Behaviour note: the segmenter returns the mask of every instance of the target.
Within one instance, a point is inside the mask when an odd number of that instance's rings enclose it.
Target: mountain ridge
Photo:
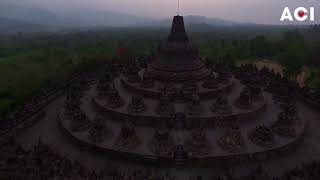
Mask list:
[[[35,6],[21,6],[8,3],[0,3],[0,23],[5,22],[2,26],[4,28],[5,24],[12,24],[7,27],[11,28],[13,23],[16,23],[16,26],[23,25],[35,27],[38,26],[52,27],[54,29],[60,28],[61,29],[89,28],[102,27],[153,27],[151,26],[160,27],[170,27],[172,22],[172,18],[169,18],[158,20],[146,17],[141,17],[125,13],[120,13],[106,10],[102,10],[91,8],[81,8],[59,13]],[[198,24],[203,27],[222,26],[254,25],[253,24],[236,22],[219,18],[210,18],[205,16],[193,15],[184,16],[186,26]],[[12,20],[12,23],[9,23],[8,20]]]

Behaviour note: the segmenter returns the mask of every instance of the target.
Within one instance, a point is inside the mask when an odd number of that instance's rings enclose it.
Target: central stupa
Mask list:
[[[158,54],[154,60],[149,65],[148,69],[151,74],[155,79],[163,81],[176,81],[197,80],[201,79],[209,75],[210,73],[209,69],[206,66],[200,59],[197,48],[193,46],[190,42],[187,34],[185,28],[184,21],[183,17],[178,15],[173,18],[173,21],[171,31],[166,41],[162,43],[159,47]]]

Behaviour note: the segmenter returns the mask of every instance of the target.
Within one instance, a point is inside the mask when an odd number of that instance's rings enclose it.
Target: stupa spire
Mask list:
[[[175,15],[173,19],[171,31],[166,41],[160,44],[157,58],[152,61],[148,67],[148,72],[156,79],[163,81],[176,81],[174,82],[183,81],[188,81],[192,79],[202,79],[208,76],[210,73],[209,69],[206,66],[200,59],[197,48],[190,42],[185,28],[184,20],[183,16]]]
[[[171,42],[186,42],[188,41],[188,37],[186,32],[185,27],[183,16],[176,15],[173,19],[171,30],[171,32],[168,38],[168,41]]]

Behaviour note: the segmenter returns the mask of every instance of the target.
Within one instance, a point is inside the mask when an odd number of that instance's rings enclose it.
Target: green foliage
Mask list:
[[[110,59],[110,55],[106,54],[93,54],[79,53],[65,49],[53,48],[23,53],[11,57],[7,57],[2,60],[0,64],[0,99],[5,99],[2,100],[0,112],[2,114],[6,113],[16,105],[22,102],[27,98],[37,93],[42,89],[51,85],[63,82],[76,71],[86,68],[93,64],[96,64],[98,61]]]
[[[210,41],[203,45],[200,49],[200,54],[204,57],[209,59],[214,62],[225,62],[229,64],[234,64],[238,61],[252,59],[277,56],[277,52],[274,47],[274,43],[270,42],[266,40],[265,36],[260,35],[248,40],[226,39],[219,39],[215,41]]]
[[[4,116],[11,111],[14,107],[14,101],[9,99],[0,99],[0,116]]]
[[[134,56],[147,55],[155,55],[159,44],[165,37],[167,31],[151,29],[135,28],[130,29],[116,29],[76,32],[72,33],[52,34],[26,35],[12,35],[0,36],[0,110],[1,114],[7,113],[16,105],[22,102],[29,97],[38,92],[43,88],[57,83],[62,82],[76,72],[94,65],[98,62],[110,59],[115,56],[119,47],[123,47],[128,49],[128,59]],[[311,39],[308,32],[290,31],[281,36],[281,32],[277,32],[273,29],[269,29],[270,33],[265,33],[264,29],[259,31],[254,28],[245,28],[221,29],[217,28],[214,32],[193,33],[189,36],[199,49],[200,56],[205,59],[211,62],[224,62],[230,64],[237,64],[263,58],[278,57],[280,63],[286,68],[286,72],[290,75],[296,75],[304,65],[313,66],[317,61],[315,56],[310,57],[311,51],[319,41],[314,38]],[[318,75],[314,75],[309,81],[316,85],[319,79]]]
[[[310,69],[310,74],[308,79],[307,82],[308,85],[316,89],[317,89],[318,92],[320,92],[320,72],[319,68],[315,67],[311,68]]]
[[[311,57],[310,54],[309,46],[308,45],[305,41],[303,35],[298,32],[294,31],[290,31],[286,33],[285,32],[284,39],[280,42],[283,49],[283,50],[280,54],[280,63],[285,66],[285,73],[289,76],[296,76],[300,73],[301,69],[304,65],[309,65]]]

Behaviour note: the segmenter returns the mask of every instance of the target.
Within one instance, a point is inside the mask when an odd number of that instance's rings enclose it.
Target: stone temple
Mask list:
[[[287,79],[266,68],[259,69],[253,65],[243,65],[239,67],[231,67],[221,63],[210,64],[203,61],[187,34],[182,16],[174,16],[170,34],[159,46],[157,54],[151,58],[135,60],[128,62],[112,61],[93,72],[80,76],[58,95],[50,96],[43,101],[38,100],[34,101],[45,105],[42,112],[38,106],[27,106],[18,117],[25,120],[27,129],[22,132],[20,124],[17,133],[13,133],[17,141],[25,147],[43,142],[26,156],[33,166],[42,159],[47,163],[59,164],[65,169],[69,168],[67,161],[53,160],[60,154],[93,170],[102,170],[102,175],[117,167],[121,173],[129,173],[129,169],[143,168],[147,167],[158,173],[165,174],[169,172],[181,177],[198,175],[205,176],[214,173],[213,168],[227,170],[236,169],[232,173],[240,176],[242,172],[251,172],[253,166],[264,165],[270,170],[271,174],[276,174],[280,171],[284,172],[289,165],[294,167],[301,162],[309,162],[312,158],[317,157],[320,149],[316,142],[318,141],[319,113],[302,102],[294,91],[297,87]],[[79,176],[84,171],[78,163],[73,171],[81,173],[74,173]],[[48,153],[46,146],[55,149],[58,153]],[[32,157],[40,154],[44,156],[35,161]],[[8,163],[21,162],[17,159],[10,159]],[[25,114],[32,115],[32,118],[26,118]],[[135,172],[137,178],[142,172]],[[119,173],[111,177],[120,177]],[[16,151],[21,155],[21,148]],[[259,175],[264,174],[259,168]],[[229,179],[223,176],[219,179]],[[306,127],[307,122],[312,124]]]
[[[162,164],[170,166],[189,166],[195,164],[202,166],[227,165],[251,161],[262,160],[283,153],[301,139],[304,129],[304,121],[298,114],[295,100],[285,95],[274,97],[269,93],[265,92],[263,86],[258,83],[247,83],[246,81],[253,75],[243,79],[242,71],[232,73],[229,67],[222,65],[211,67],[204,63],[199,56],[197,48],[191,43],[187,34],[182,16],[174,16],[171,31],[167,39],[160,44],[156,57],[143,66],[135,62],[130,63],[117,73],[106,71],[101,75],[97,83],[75,87],[68,92],[64,107],[59,115],[58,120],[63,133],[81,145],[108,155],[131,161],[145,162],[157,165]],[[277,103],[272,103],[277,97]]]

